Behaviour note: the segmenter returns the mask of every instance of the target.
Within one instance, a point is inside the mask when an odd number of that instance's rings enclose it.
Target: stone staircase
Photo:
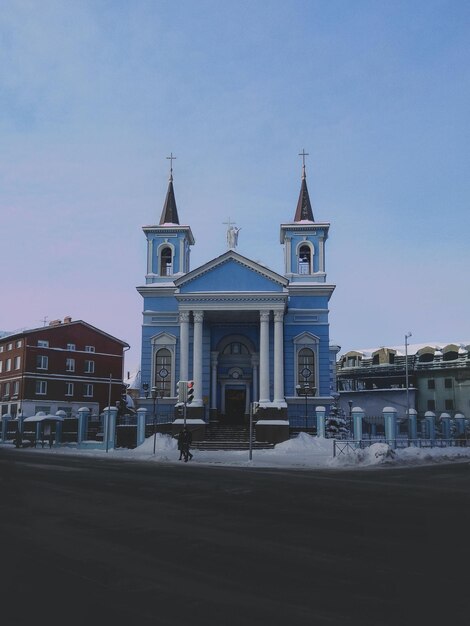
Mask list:
[[[198,450],[249,450],[249,428],[244,426],[236,425],[227,425],[209,424],[206,430],[205,440],[192,442],[191,447]],[[256,427],[253,430],[252,450],[269,449],[274,448],[274,444],[267,442],[256,441]]]

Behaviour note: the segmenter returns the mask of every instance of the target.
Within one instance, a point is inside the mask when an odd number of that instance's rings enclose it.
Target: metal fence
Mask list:
[[[386,443],[396,449],[402,449],[410,447],[425,448],[470,447],[470,439],[466,437],[449,439],[427,439],[423,438],[411,439],[404,437],[391,440],[387,440],[383,438],[372,438],[357,440],[334,440],[333,445],[333,455],[334,457],[354,451],[358,449],[364,449],[376,443]]]

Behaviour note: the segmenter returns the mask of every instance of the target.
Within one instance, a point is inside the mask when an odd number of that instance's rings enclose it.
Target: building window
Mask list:
[[[302,348],[298,353],[298,370],[297,384],[302,386],[308,384],[312,387],[315,383],[315,356],[313,351],[309,348]]]
[[[308,274],[312,273],[311,262],[311,251],[310,246],[306,245],[302,245],[299,250],[298,265],[298,274]]]
[[[0,348],[0,353],[3,353],[4,351],[4,345],[1,345]]]
[[[427,410],[432,411],[436,410],[435,409],[435,401],[433,400],[428,400],[427,403]]]
[[[4,398],[9,398],[10,394],[10,382],[6,382],[4,386]]]
[[[15,370],[19,370],[21,365],[21,358],[20,356],[16,356],[14,359],[14,368]]]
[[[433,379],[428,379],[427,384],[427,388],[430,389],[435,389],[435,380]]]
[[[46,356],[38,355],[36,358],[36,368],[38,369],[47,370],[48,368],[48,357]]]
[[[11,371],[11,359],[6,359],[5,366],[5,371],[7,372]]]
[[[372,361],[372,365],[379,365],[379,354],[375,354],[373,357]]]
[[[171,375],[172,368],[171,353],[167,348],[160,348],[155,355],[155,385],[158,390],[163,390],[164,394],[163,395],[167,397],[171,396],[171,386],[172,382]]]
[[[75,370],[75,359],[71,358],[67,358],[66,361],[66,371],[69,372],[74,372]]]
[[[76,349],[76,345],[73,343],[69,343],[68,345],[67,343],[67,348],[65,348],[69,351],[75,351]]]
[[[90,360],[85,360],[85,370],[84,368],[85,373],[94,373],[95,371],[95,362]]]
[[[227,354],[236,355],[245,354],[243,355],[249,354],[249,352],[247,348],[243,343],[237,342],[232,342],[225,347],[222,353],[222,354],[226,355]]]
[[[3,361],[0,360],[0,373],[2,373],[3,369]]]
[[[454,408],[454,403],[453,399],[446,399],[445,402],[445,409],[448,410],[453,410]]]
[[[47,381],[36,381],[36,395],[46,395],[47,393]]]
[[[450,378],[446,378],[444,382],[444,385],[446,389],[452,389],[453,387],[453,380]]]
[[[49,341],[47,340],[38,340],[37,344],[39,348],[40,347],[49,347]]]
[[[93,397],[93,384],[84,384],[83,391],[84,398],[85,397]]]
[[[13,386],[13,394],[14,396],[18,396],[19,392],[19,381],[14,381]]]
[[[46,414],[50,414],[51,412],[51,408],[50,406],[46,406],[36,405],[35,408],[35,414],[37,414],[41,412]]]
[[[11,351],[13,348],[13,343],[8,343],[7,348],[8,351]]]
[[[161,250],[160,261],[160,276],[168,276],[172,275],[172,251],[170,247],[165,247]]]
[[[85,351],[88,352],[93,352],[94,354],[95,350],[95,347],[93,346],[85,346]]]
[[[66,391],[65,395],[68,396],[73,396],[74,392],[74,383],[68,382],[66,384]]]
[[[23,344],[22,340],[17,340],[16,343],[16,348],[21,348]]]

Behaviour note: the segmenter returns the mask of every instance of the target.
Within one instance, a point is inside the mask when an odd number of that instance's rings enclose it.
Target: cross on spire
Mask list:
[[[172,174],[173,170],[172,165],[172,161],[176,159],[175,155],[174,157],[171,151],[170,156],[166,157],[166,159],[170,160],[170,180],[172,180]]]
[[[302,156],[303,165],[302,168],[302,178],[306,178],[305,165],[305,157],[310,155],[308,154],[310,153],[306,153],[304,149],[302,149],[302,152],[298,154],[298,156]]]

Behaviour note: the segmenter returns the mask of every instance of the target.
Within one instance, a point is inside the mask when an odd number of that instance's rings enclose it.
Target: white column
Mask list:
[[[284,389],[284,367],[283,344],[283,321],[284,311],[275,311],[274,314],[274,399],[274,403],[279,404],[285,404]]]
[[[286,273],[291,273],[292,269],[291,268],[291,238],[289,237],[285,237],[285,254],[286,256],[285,261]]]
[[[258,389],[258,375],[259,359],[259,355],[253,355],[251,360],[252,370],[253,395],[253,402],[258,401],[259,396]]]
[[[250,396],[250,388],[249,384],[246,384],[245,387],[245,395],[246,399],[245,410],[245,414],[249,414],[250,410],[251,397]]]
[[[153,249],[153,240],[149,238],[147,248],[147,274],[148,274],[152,273],[152,269]]]
[[[260,313],[260,379],[259,402],[262,403],[270,403],[270,394],[269,385],[270,381],[269,376],[269,324],[270,310],[262,310]]]
[[[210,408],[216,411],[217,407],[217,374],[218,356],[218,352],[214,351],[211,354],[211,404]]]
[[[202,362],[203,352],[202,348],[203,328],[203,323],[204,311],[193,311],[194,321],[193,357],[193,377],[195,389],[195,396],[193,402],[194,406],[202,406]]]
[[[179,315],[180,329],[180,373],[179,380],[187,380],[188,378],[189,343],[189,311],[181,311]]]
[[[325,270],[325,266],[324,245],[324,237],[320,237],[319,240],[319,272],[324,272]]]

